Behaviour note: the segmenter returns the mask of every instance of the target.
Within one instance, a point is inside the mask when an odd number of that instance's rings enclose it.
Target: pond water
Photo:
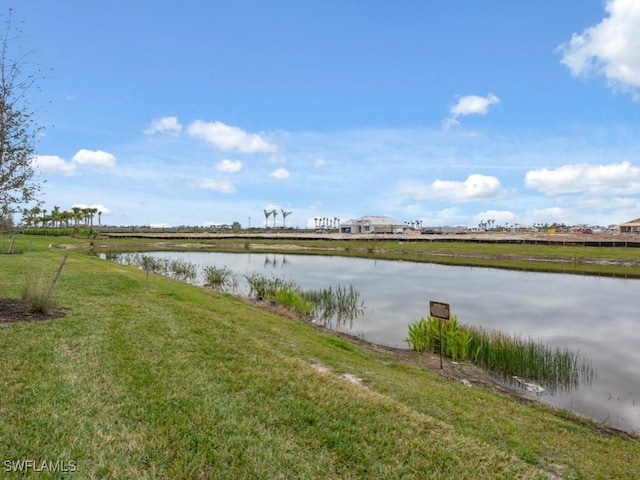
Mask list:
[[[583,384],[568,392],[547,392],[536,396],[541,400],[576,412],[624,430],[640,432],[640,280],[526,272],[485,268],[447,266],[424,263],[337,257],[276,254],[198,252],[157,252],[150,255],[187,261],[202,267],[210,265],[229,268],[235,272],[240,283],[236,293],[249,294],[244,275],[255,273],[291,280],[304,289],[319,289],[331,286],[354,286],[365,306],[364,314],[342,329],[375,343],[396,347],[407,348],[405,340],[409,324],[429,314],[429,300],[450,303],[452,315],[456,315],[460,323],[532,338],[553,347],[569,348],[590,361],[597,375],[589,384]],[[195,281],[202,285],[202,277]]]

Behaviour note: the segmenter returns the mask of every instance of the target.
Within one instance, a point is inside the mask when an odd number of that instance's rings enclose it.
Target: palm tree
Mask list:
[[[283,209],[281,209],[281,211],[283,218],[283,229],[286,228],[286,217],[292,213],[291,211],[287,212]]]
[[[98,213],[98,209],[96,208],[88,208],[88,214],[90,221],[90,226],[93,227],[93,219],[96,213]]]
[[[65,211],[61,212],[61,221],[65,220],[64,221],[64,224],[67,229],[69,226],[69,219],[70,221],[73,217],[74,219],[74,214],[72,212],[68,211]]]
[[[40,212],[41,214],[41,210],[40,208],[36,206],[27,212],[27,224],[29,225],[34,224],[37,226],[38,219]]]
[[[60,219],[59,215],[60,211],[60,207],[58,206],[54,206],[52,212],[51,211],[52,224],[53,228],[57,227],[58,220]]]
[[[277,210],[275,209],[271,211],[271,215],[273,216],[273,226],[274,230],[276,228],[276,224]]]
[[[265,209],[264,208],[265,220],[265,228],[268,228],[268,219],[272,212]]]
[[[87,207],[81,209],[82,216],[85,227],[88,227],[89,225],[90,211],[91,209]]]
[[[74,226],[77,227],[79,222],[79,220],[81,217],[81,208],[79,207],[72,207],[73,216],[74,220]]]
[[[98,209],[97,215],[98,213],[99,226],[101,226],[101,216],[103,212],[99,210]]]

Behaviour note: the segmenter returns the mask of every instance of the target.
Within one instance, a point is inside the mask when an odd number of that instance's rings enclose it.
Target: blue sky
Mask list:
[[[608,225],[640,218],[640,3],[635,0],[576,0],[524,2],[509,0],[360,1],[140,0],[81,1],[9,0],[25,33],[19,46],[32,52],[29,60],[51,71],[32,100],[46,129],[34,160],[45,183],[45,207],[95,206],[103,212],[103,225],[203,225],[238,222],[245,226],[265,225],[264,210],[290,211],[286,226],[313,226],[315,217],[348,219],[368,215],[388,215],[404,221],[421,220],[424,225],[477,225],[481,220],[495,219],[497,225],[563,222]]]

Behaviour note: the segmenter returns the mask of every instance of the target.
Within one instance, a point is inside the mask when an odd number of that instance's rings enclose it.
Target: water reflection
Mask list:
[[[407,325],[428,314],[429,300],[447,302],[462,323],[533,338],[552,347],[567,348],[589,359],[598,373],[591,385],[581,384],[569,392],[560,391],[543,395],[544,401],[569,409],[626,430],[640,431],[640,352],[640,331],[637,312],[639,280],[527,272],[471,267],[459,267],[407,262],[338,257],[243,253],[187,252],[172,253],[158,252],[159,257],[171,256],[200,265],[226,266],[241,275],[259,272],[265,275],[291,279],[305,289],[320,289],[330,285],[354,285],[366,307],[364,314],[343,325],[334,326],[373,342],[406,349]],[[238,293],[248,295],[248,288],[240,282]]]

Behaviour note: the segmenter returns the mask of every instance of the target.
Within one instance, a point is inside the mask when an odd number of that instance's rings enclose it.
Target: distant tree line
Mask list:
[[[340,223],[340,218],[336,217],[314,217],[315,229],[329,229],[338,228]]]
[[[71,210],[60,210],[60,206],[54,206],[52,210],[48,211],[47,209],[37,206],[30,209],[23,210],[23,223],[25,227],[37,227],[58,229],[84,226],[90,228],[94,226],[94,219],[97,214],[98,218],[98,225],[100,225],[102,212],[97,208],[90,208],[72,207]]]

